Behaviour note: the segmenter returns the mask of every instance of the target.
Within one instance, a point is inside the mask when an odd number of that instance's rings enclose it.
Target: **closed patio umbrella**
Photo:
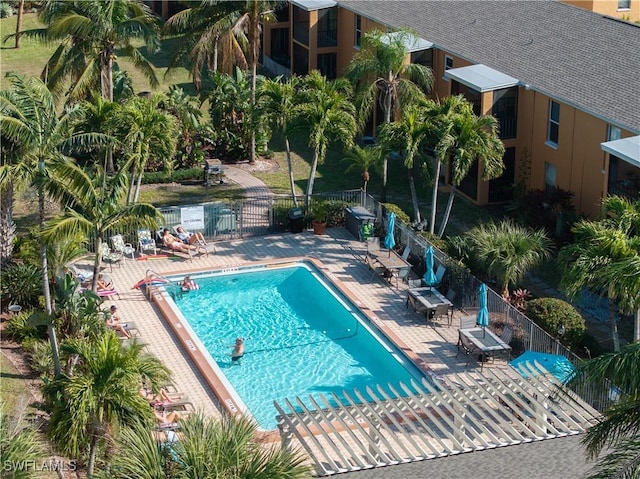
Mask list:
[[[479,302],[480,308],[478,312],[477,320],[477,324],[483,328],[483,333],[485,332],[485,328],[489,325],[489,314],[487,306],[487,288],[486,284],[482,283],[479,288]]]
[[[426,271],[423,277],[425,284],[430,287],[437,286],[438,282],[437,278],[434,272],[434,259],[433,246],[428,246],[425,252],[425,257]]]
[[[388,220],[387,231],[384,242],[385,247],[389,250],[389,257],[391,249],[395,247],[394,229],[395,227],[395,213],[390,212],[388,216]]]

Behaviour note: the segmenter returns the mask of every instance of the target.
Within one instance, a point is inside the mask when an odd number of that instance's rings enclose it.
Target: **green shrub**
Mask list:
[[[53,376],[54,368],[51,346],[49,341],[31,338],[24,341],[23,346],[29,356],[29,364],[32,369],[42,375],[49,376]]]
[[[557,338],[559,325],[564,325],[565,332],[562,338],[562,343],[574,350],[579,350],[586,328],[585,321],[573,306],[565,301],[555,298],[541,298],[527,302],[525,312],[527,316],[552,336]]]
[[[0,18],[7,18],[13,16],[15,12],[13,8],[9,3],[5,2],[0,2]]]
[[[386,211],[386,214],[393,212],[396,216],[396,220],[402,221],[404,223],[408,225],[411,224],[411,220],[408,214],[403,211],[400,207],[395,204],[391,203],[383,203],[382,205]]]
[[[24,310],[18,314],[13,315],[8,322],[4,332],[5,336],[17,342],[21,343],[29,338],[43,338],[46,333],[46,327],[33,326],[29,323],[28,319],[32,311],[24,311]]]
[[[21,263],[15,263],[3,268],[0,280],[0,293],[3,305],[17,304],[22,306],[23,310],[39,305],[39,298],[42,293],[42,281],[40,269],[34,265]]]

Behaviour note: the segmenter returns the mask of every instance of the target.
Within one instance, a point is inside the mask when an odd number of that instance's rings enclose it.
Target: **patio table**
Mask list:
[[[461,345],[467,355],[473,354],[479,352],[485,355],[505,354],[508,361],[512,347],[507,344],[487,328],[476,327],[467,329],[459,329],[459,339],[457,344],[458,352],[459,352]],[[480,361],[482,372],[484,361]]]
[[[450,308],[453,306],[451,302],[435,288],[429,287],[422,287],[418,288],[412,288],[408,290],[408,294],[406,302],[407,308],[410,304],[416,312],[426,310],[429,314],[436,309],[438,305],[446,304]]]
[[[380,250],[377,254],[374,255],[375,260],[384,267],[388,274],[386,277],[391,277],[398,274],[402,270],[411,268],[411,264],[405,260],[393,250]]]

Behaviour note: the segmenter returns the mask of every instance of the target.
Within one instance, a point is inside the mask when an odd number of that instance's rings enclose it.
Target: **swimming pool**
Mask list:
[[[285,398],[300,397],[304,402],[309,395],[342,396],[343,391],[357,389],[364,393],[365,386],[402,382],[408,385],[412,379],[419,381],[425,377],[424,373],[381,333],[361,310],[309,261],[297,261],[285,264],[252,266],[204,273],[190,273],[201,289],[184,294],[165,295],[166,302],[175,304],[177,314],[191,338],[188,349],[204,351],[214,370],[221,375],[219,381],[229,388],[232,402],[241,410],[252,414],[264,430],[276,428],[274,400],[282,403]],[[232,363],[230,355],[236,337],[245,337],[245,356],[237,363]],[[182,278],[169,278],[176,281]]]

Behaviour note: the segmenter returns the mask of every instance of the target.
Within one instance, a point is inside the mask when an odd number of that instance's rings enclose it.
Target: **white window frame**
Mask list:
[[[362,35],[362,16],[357,14],[355,15],[354,24],[354,47],[357,49],[361,48],[360,47],[360,42]],[[360,26],[357,25],[360,24]]]
[[[453,57],[449,56],[450,55],[445,55],[444,58],[444,66],[443,77],[446,81],[450,81],[446,78],[445,77],[444,72],[453,68]]]
[[[556,149],[558,148],[559,137],[560,117],[560,103],[549,99],[548,125],[547,138],[546,144]],[[556,141],[551,138],[552,126],[553,125],[557,126],[557,135],[558,137]],[[557,119],[553,119],[553,106],[557,104],[557,110],[558,112]]]
[[[626,11],[630,10],[630,6],[631,0],[618,0],[617,3],[617,11]]]

